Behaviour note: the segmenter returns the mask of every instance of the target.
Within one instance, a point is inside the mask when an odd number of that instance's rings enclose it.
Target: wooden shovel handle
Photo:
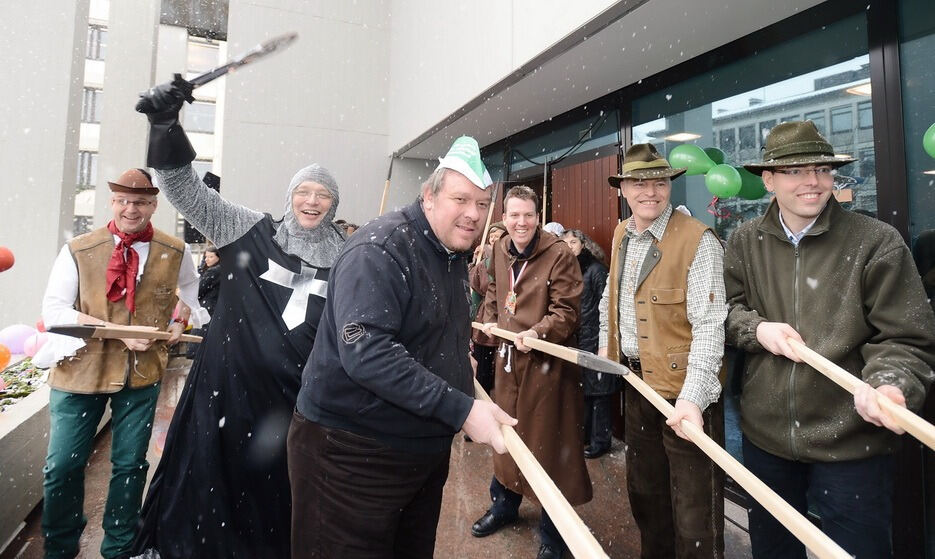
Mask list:
[[[533,490],[574,556],[582,558],[604,558],[608,557],[592,534],[513,428],[508,425],[501,425],[501,430],[507,450],[521,471],[525,479]],[[491,398],[474,378],[475,398],[490,402]]]
[[[524,337],[523,342],[526,346],[573,363],[577,363],[578,354],[576,350],[534,338]],[[491,333],[497,336],[508,340],[515,343],[518,336],[516,333],[496,327],[492,327]],[[473,322],[471,326],[482,331],[483,324],[477,322]]]
[[[390,179],[386,179],[381,199],[379,211],[379,216],[382,216],[384,212],[390,186]]]
[[[895,422],[906,431],[931,449],[935,451],[935,426],[906,408],[895,403],[883,394],[875,392],[879,406],[892,417]],[[799,357],[809,365],[852,394],[865,382],[853,375],[797,340],[787,337],[787,341]]]
[[[682,420],[680,426],[683,432],[713,461],[742,486],[758,502],[810,550],[821,559],[847,559],[851,556],[759,479],[748,470],[718,444],[705,434],[703,430],[687,420]],[[674,407],[634,373],[622,376],[642,395],[646,398],[668,419],[674,414]],[[577,363],[577,353],[557,344],[525,337],[523,343],[531,347],[572,362]],[[490,332],[513,342],[517,337],[515,333],[494,327]],[[476,322],[471,325],[477,329],[484,326]]]
[[[106,327],[97,327],[93,337],[98,338],[113,339],[117,338],[138,339],[146,339],[167,340],[172,336],[168,332],[142,328]],[[204,339],[200,336],[184,334],[178,340],[184,342],[201,343]]]

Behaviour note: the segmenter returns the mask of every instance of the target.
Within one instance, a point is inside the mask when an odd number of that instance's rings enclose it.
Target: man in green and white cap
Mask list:
[[[306,365],[288,440],[289,466],[293,505],[292,557],[432,557],[444,483],[447,478],[451,439],[461,429],[475,441],[491,445],[499,453],[506,452],[499,426],[517,422],[494,404],[473,399],[473,373],[468,358],[471,315],[466,291],[468,258],[481,232],[491,199],[490,181],[474,138],[460,137],[423,185],[420,199],[400,211],[388,213],[363,226],[348,242],[333,266],[315,347]]]

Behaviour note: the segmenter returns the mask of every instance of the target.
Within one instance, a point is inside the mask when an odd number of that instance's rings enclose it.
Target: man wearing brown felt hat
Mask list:
[[[610,185],[621,189],[633,216],[619,224],[614,232],[609,278],[600,302],[599,354],[623,363],[674,406],[675,414],[668,420],[631,386],[625,388],[627,487],[631,509],[640,531],[642,557],[723,557],[723,472],[682,433],[682,421],[689,421],[722,445],[724,437],[723,408],[719,375],[722,363],[726,311],[723,278],[723,250],[713,231],[705,224],[671,208],[671,180],[682,175],[687,169],[673,168],[652,144],[636,144],[626,152],[621,174],[608,178]]]
[[[79,541],[86,521],[83,515],[84,473],[95,431],[109,399],[112,412],[112,473],[103,522],[104,536],[99,555],[107,559],[128,557],[137,529],[141,499],[148,467],[146,457],[160,381],[168,360],[167,346],[176,343],[184,328],[184,321],[172,321],[178,287],[181,299],[192,309],[199,309],[197,297],[198,277],[188,248],[182,241],[153,228],[150,220],[156,209],[158,189],[153,186],[147,171],[131,168],[109,184],[113,193],[109,202],[114,218],[105,226],[66,242],[54,263],[43,302],[43,320],[47,326],[78,323],[147,326],[171,332],[174,336],[165,342],[145,339],[91,339],[70,358],[61,360],[50,372],[48,382],[51,387],[49,401],[50,427],[48,452],[44,474],[44,500],[42,522],[46,557],[72,558],[80,554]]]
[[[132,168],[126,171],[113,181],[107,181],[112,192],[130,193],[156,196],[160,190],[153,185],[149,173],[142,169]]]
[[[879,406],[877,396],[918,411],[935,374],[935,320],[906,244],[896,229],[876,219],[844,210],[832,196],[835,169],[856,159],[836,153],[810,120],[777,124],[767,138],[762,161],[745,165],[746,169],[763,177],[764,186],[775,195],[764,215],[741,224],[728,240],[725,258],[725,279],[729,312],[726,324],[727,342],[746,352],[741,406],[744,465],[803,514],[812,509],[821,517],[822,529],[847,552],[861,557],[891,558],[893,454],[899,447],[901,430]],[[806,549],[755,500],[750,513],[750,535],[754,558],[806,558]],[[801,361],[788,340],[800,341],[867,383],[852,396]]]

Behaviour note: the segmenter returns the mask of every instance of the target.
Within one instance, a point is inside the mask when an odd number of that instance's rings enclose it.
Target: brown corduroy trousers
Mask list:
[[[724,511],[723,498],[724,473],[692,442],[679,438],[665,422],[665,417],[631,386],[627,386],[625,396],[627,484],[631,509],[641,535],[642,559],[723,558]],[[703,413],[704,432],[723,447],[724,441],[723,403],[712,403]]]

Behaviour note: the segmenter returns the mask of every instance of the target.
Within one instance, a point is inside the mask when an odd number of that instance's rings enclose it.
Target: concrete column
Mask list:
[[[95,227],[103,227],[112,217],[109,201],[111,193],[106,183],[132,167],[145,167],[148,126],[145,116],[134,113],[133,108],[140,92],[147,90],[155,81],[155,69],[161,0],[139,0],[134,2],[111,2],[108,23],[108,44],[103,89],[106,101],[102,110],[94,223]],[[167,232],[174,233],[174,224]]]
[[[61,2],[57,0],[6,3],[0,29],[0,52],[5,53],[1,80],[4,85],[0,90],[0,187],[0,245],[10,248],[16,260],[13,268],[0,274],[0,328],[15,323],[32,324],[40,318],[41,300],[54,257],[64,242],[71,237],[77,162],[89,1]]]
[[[188,45],[188,31],[182,27],[158,25],[158,45],[155,51],[157,55],[153,83],[158,84],[171,80],[173,73],[181,73],[184,77],[187,65]],[[171,235],[175,234],[178,211],[160,194],[158,208],[152,219],[153,226]],[[132,115],[142,122],[146,122],[145,116],[138,114]],[[143,147],[144,158],[140,165],[145,165],[146,143]],[[132,106],[120,107],[127,111],[132,111]],[[144,129],[144,142],[148,138]]]

